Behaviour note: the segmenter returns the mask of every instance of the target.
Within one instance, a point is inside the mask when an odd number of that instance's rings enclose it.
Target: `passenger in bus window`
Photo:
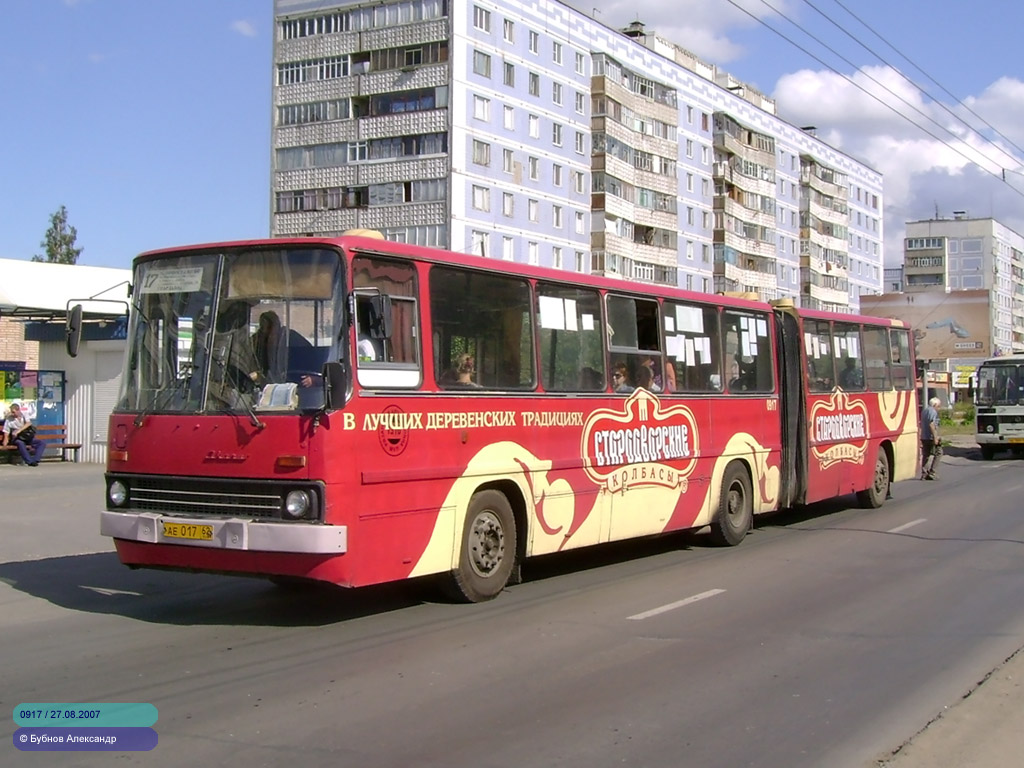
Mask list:
[[[599,371],[592,367],[586,366],[581,370],[580,379],[580,389],[584,391],[596,391],[604,389],[603,378],[603,374]]]
[[[659,393],[663,390],[655,383],[653,370],[651,366],[645,365],[641,365],[637,372],[637,389],[642,388],[653,393]]]
[[[473,380],[476,372],[474,357],[468,353],[461,353],[456,358],[451,374],[444,377],[446,382],[458,387],[467,388],[477,388],[481,385]]]
[[[844,369],[840,372],[839,381],[840,386],[845,390],[856,390],[863,389],[864,384],[863,371],[858,367],[856,358],[845,358]]]
[[[619,393],[631,393],[633,388],[629,381],[627,369],[625,363],[618,363],[613,366],[612,375],[612,387],[614,392]]]

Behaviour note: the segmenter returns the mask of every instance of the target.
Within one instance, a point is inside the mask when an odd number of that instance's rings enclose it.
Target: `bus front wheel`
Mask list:
[[[857,492],[857,498],[862,508],[877,508],[882,506],[888,494],[890,479],[888,456],[884,448],[879,447],[872,483],[869,488]]]
[[[984,460],[989,461],[993,460],[995,453],[995,446],[991,445],[980,445],[981,455]]]
[[[471,499],[464,524],[461,553],[458,566],[450,575],[452,596],[459,600],[469,602],[482,602],[493,598],[502,591],[508,582],[514,568],[517,549],[517,533],[512,509],[505,495],[497,490],[478,491]]]
[[[718,511],[710,527],[710,538],[716,544],[722,546],[734,546],[739,544],[752,526],[753,518],[752,496],[750,479],[742,465],[734,462],[727,467],[722,482]]]

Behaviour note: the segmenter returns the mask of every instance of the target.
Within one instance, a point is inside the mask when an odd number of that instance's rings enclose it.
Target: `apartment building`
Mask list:
[[[904,244],[904,290],[909,293],[928,291],[951,292],[965,290],[986,290],[989,296],[991,335],[991,347],[994,353],[1024,352],[1024,237],[993,218],[973,218],[965,211],[957,211],[951,217],[907,222]]]
[[[879,173],[777,116],[772,100],[636,23],[619,31],[559,2],[408,0],[372,3],[275,0],[271,224],[272,236],[335,233],[354,228],[378,229],[388,238],[503,259],[700,291],[751,291],[766,299],[790,297],[803,306],[855,312],[861,295],[879,293],[882,286],[882,179]]]

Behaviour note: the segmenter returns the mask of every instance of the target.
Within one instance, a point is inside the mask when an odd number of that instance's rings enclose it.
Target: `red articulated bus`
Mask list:
[[[461,600],[488,600],[516,578],[524,558],[624,539],[708,526],[715,542],[732,546],[743,540],[756,515],[854,492],[865,507],[882,505],[891,482],[917,475],[918,417],[909,330],[898,321],[817,312],[575,274],[396,243],[365,235],[224,243],[150,252],[136,258],[124,380],[110,426],[103,534],[113,537],[121,561],[127,565],[316,580],[354,587],[440,573]]]

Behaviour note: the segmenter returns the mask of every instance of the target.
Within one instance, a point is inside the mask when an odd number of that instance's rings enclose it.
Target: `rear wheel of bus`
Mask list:
[[[734,546],[739,544],[752,526],[753,514],[751,483],[745,467],[740,462],[732,462],[726,469],[722,483],[718,512],[710,526],[710,535],[713,542],[721,546]]]
[[[462,538],[461,554],[458,567],[451,573],[451,593],[457,599],[470,602],[480,602],[494,598],[506,586],[513,571],[517,550],[517,533],[512,508],[504,494],[496,490],[482,490],[473,495],[466,515]]]
[[[869,488],[857,492],[857,498],[862,508],[877,508],[882,506],[888,494],[891,479],[889,467],[888,455],[884,447],[879,446],[872,483]]]

